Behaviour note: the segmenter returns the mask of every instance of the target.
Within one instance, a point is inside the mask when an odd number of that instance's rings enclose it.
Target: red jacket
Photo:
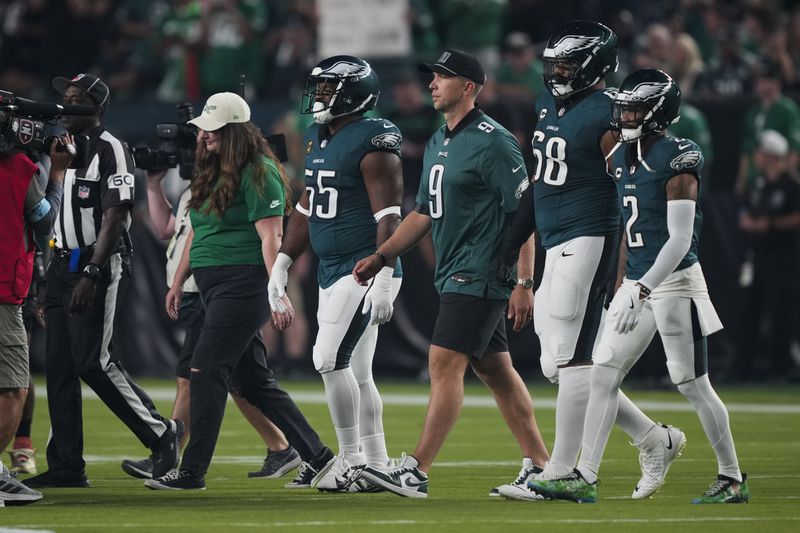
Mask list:
[[[35,164],[23,154],[15,154],[0,158],[0,304],[22,304],[28,292],[32,276],[35,248],[32,229],[26,227],[24,220],[25,198],[36,168]]]

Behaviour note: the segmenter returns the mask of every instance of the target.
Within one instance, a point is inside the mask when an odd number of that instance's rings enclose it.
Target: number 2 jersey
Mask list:
[[[395,125],[385,119],[361,118],[345,125],[331,137],[326,126],[313,124],[306,131],[304,142],[306,148],[305,165],[305,186],[309,202],[308,218],[311,247],[319,258],[318,283],[324,290],[343,276],[350,274],[357,261],[376,251],[376,235],[377,227],[360,167],[363,158],[371,152],[382,151],[399,155],[403,137]],[[394,277],[401,277],[401,266],[398,258]]]
[[[636,143],[623,145],[611,156],[609,167],[616,183],[628,248],[626,270],[626,277],[630,279],[640,279],[654,263],[658,254],[668,239],[666,183],[677,174],[693,174],[699,180],[704,160],[700,148],[692,140],[663,137],[654,143],[643,159],[652,172],[643,166],[636,157]],[[693,234],[690,249],[675,270],[681,270],[698,262],[697,247],[702,221],[702,213],[696,204]]]
[[[597,90],[583,97],[577,102],[565,108],[547,91],[542,92],[536,103],[538,120],[532,143],[536,164],[534,171],[534,196],[536,224],[543,247],[547,249],[580,236],[602,236],[615,234],[619,229],[619,210],[613,180],[608,176],[600,142],[602,135],[610,128],[614,90]]]
[[[521,152],[514,136],[476,107],[467,114],[451,132],[443,126],[435,132],[426,145],[420,187],[416,198],[417,210],[431,217],[432,235],[436,258],[434,281],[438,293],[457,293],[492,299],[507,299],[512,291],[498,282],[492,269],[507,227],[507,217],[516,211],[519,198],[527,182],[527,174]]]

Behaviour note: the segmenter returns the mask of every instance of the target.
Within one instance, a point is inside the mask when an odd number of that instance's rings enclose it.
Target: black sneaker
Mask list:
[[[153,461],[151,457],[139,460],[124,459],[121,464],[121,468],[129,475],[135,478],[142,479],[152,479]]]
[[[145,481],[144,485],[149,488],[155,490],[206,490],[204,478],[196,476],[185,470],[180,470],[176,468],[169,471],[166,475]]]
[[[299,467],[297,474],[293,480],[283,486],[288,489],[298,489],[311,488],[311,482],[317,474],[317,471],[307,462],[302,462]]]
[[[311,488],[313,480],[324,470],[330,467],[335,459],[333,452],[328,447],[324,447],[317,456],[309,462],[303,461],[299,467],[296,477],[290,482],[284,485],[284,487],[290,489]]]
[[[91,485],[84,472],[77,472],[49,470],[25,480],[25,485],[31,488],[85,488]]]
[[[157,442],[151,447],[152,455],[152,478],[159,478],[167,474],[170,470],[174,469],[178,466],[179,458],[179,444],[183,434],[184,428],[184,423],[180,420],[176,419],[164,421],[167,423],[167,429],[161,436]]]
[[[268,479],[278,478],[283,476],[292,470],[300,466],[302,462],[298,452],[290,446],[287,449],[275,452],[269,449],[261,470],[247,473],[249,478],[270,478]]]

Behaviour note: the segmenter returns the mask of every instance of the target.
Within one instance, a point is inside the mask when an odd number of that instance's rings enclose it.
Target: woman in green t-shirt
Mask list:
[[[267,278],[281,245],[288,180],[280,164],[259,129],[250,122],[250,109],[242,98],[232,93],[219,93],[209,97],[201,115],[190,122],[199,128],[194,177],[192,181],[192,198],[188,204],[193,230],[189,235],[172,287],[166,297],[167,313],[176,320],[181,298],[181,287],[191,268],[205,308],[205,321],[192,357],[190,383],[190,418],[192,434],[179,468],[160,478],[149,480],[145,484],[152,489],[205,489],[204,477],[212,457],[221,425],[230,377],[247,346],[268,318]],[[289,299],[283,299],[279,309],[272,309],[272,322],[277,329],[283,329],[291,323],[294,313]],[[257,389],[258,383],[244,385]]]

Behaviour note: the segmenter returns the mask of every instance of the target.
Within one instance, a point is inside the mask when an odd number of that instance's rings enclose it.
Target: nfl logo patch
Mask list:
[[[82,199],[86,199],[89,198],[90,192],[90,188],[85,186],[79,186],[78,191],[78,198]]]

